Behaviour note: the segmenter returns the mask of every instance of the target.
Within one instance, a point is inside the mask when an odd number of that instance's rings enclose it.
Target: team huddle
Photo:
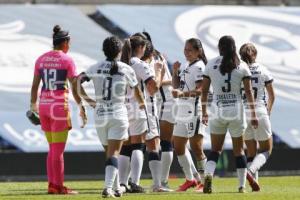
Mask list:
[[[74,194],[78,192],[63,186],[63,154],[69,128],[71,127],[65,95],[68,91],[66,82],[67,78],[71,84],[72,93],[80,109],[80,114],[85,124],[87,120],[82,99],[94,109],[95,126],[100,140],[106,151],[105,184],[101,197],[121,197],[123,193],[144,193],[145,189],[140,184],[145,152],[148,152],[148,160],[153,183],[151,188],[152,192],[172,192],[168,184],[169,173],[173,158],[174,149],[186,180],[176,191],[183,192],[193,187],[199,193],[211,193],[213,176],[219,156],[222,151],[226,133],[230,133],[232,139],[233,151],[236,161],[237,176],[239,181],[238,192],[245,192],[247,179],[253,191],[259,191],[258,171],[266,162],[272,151],[272,133],[269,119],[275,97],[272,84],[273,78],[264,66],[256,62],[257,50],[253,44],[247,43],[240,48],[240,58],[238,57],[234,39],[230,36],[224,36],[219,39],[218,47],[220,56],[211,60],[207,60],[201,41],[195,37],[185,41],[184,53],[187,63],[183,65],[177,61],[173,64],[171,73],[165,58],[153,45],[151,37],[147,32],[136,33],[128,38],[122,43],[116,36],[105,38],[102,49],[107,59],[98,63],[77,75],[71,58],[67,54],[70,38],[69,33],[56,26],[53,36],[54,50],[42,55],[36,63],[35,72],[31,95],[31,110],[39,112],[42,128],[45,132],[49,143],[49,151],[47,159],[48,194]],[[211,152],[206,156],[203,150],[204,133],[209,130],[211,134]],[[95,99],[86,94],[84,82],[93,81]],[[41,79],[43,83],[38,110],[36,104],[38,86]],[[244,142],[247,147],[247,158],[244,152]],[[194,164],[191,151],[197,160]],[[53,115],[61,117],[56,119]]]

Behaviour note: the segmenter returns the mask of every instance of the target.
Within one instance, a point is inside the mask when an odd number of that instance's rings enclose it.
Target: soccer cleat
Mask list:
[[[162,180],[161,185],[162,187],[166,188],[170,188],[168,182],[169,181],[163,182]]]
[[[188,180],[187,180],[181,185],[179,187],[176,191],[178,192],[182,192],[188,190],[189,188],[197,186],[197,182],[195,179],[190,181]]]
[[[212,193],[212,175],[206,175],[204,180],[203,193],[207,193],[208,194]]]
[[[153,187],[152,191],[155,192],[173,192],[173,190],[171,190],[171,189],[160,186],[161,187]]]
[[[195,192],[197,192],[202,193],[203,191],[203,189],[204,185],[200,183],[198,183],[196,187]]]
[[[131,193],[145,193],[145,192],[144,188],[139,185],[135,184],[136,183],[131,183]]]
[[[161,186],[164,190],[168,190],[168,192],[174,192],[174,190],[170,188],[168,182],[161,182]]]
[[[102,193],[102,198],[116,198],[115,193],[114,195],[115,192],[110,188],[111,189],[105,188]]]
[[[117,197],[122,197],[123,196],[123,192],[122,189],[118,189],[114,191],[114,196]]]
[[[241,193],[246,193],[246,191],[244,187],[239,187],[238,192]]]
[[[61,188],[60,186],[59,194],[69,195],[73,195],[80,194],[76,191],[71,189],[66,187],[67,186],[62,186]]]
[[[260,191],[260,187],[259,185],[251,174],[252,173],[248,171],[247,174],[246,178],[248,178],[246,179],[248,180],[250,187],[251,185],[252,191],[256,192]]]
[[[121,182],[120,187],[124,194],[125,193],[131,193],[131,189],[126,185],[122,183]]]
[[[49,183],[48,188],[48,194],[59,194],[59,187],[51,183]]]

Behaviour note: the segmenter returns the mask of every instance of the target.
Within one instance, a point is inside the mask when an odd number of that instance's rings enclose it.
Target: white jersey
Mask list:
[[[184,92],[189,91],[195,90],[196,88],[196,83],[203,80],[203,73],[205,66],[202,60],[193,63],[187,64],[186,65],[181,67],[180,70],[179,76],[180,80],[180,85],[179,89]],[[178,102],[178,106],[177,115],[182,116],[188,109],[189,115],[192,114],[193,116],[197,116],[200,114],[198,109],[201,109],[200,103],[201,105],[200,98],[198,97],[189,97],[185,98],[179,98],[177,104]]]
[[[169,85],[165,85],[161,86],[160,90],[157,94],[157,96],[158,100],[163,101],[161,102],[172,101],[173,99],[172,90],[173,88],[171,84]],[[172,76],[168,67],[167,62],[164,58],[163,61],[165,69],[165,73],[163,77],[162,81],[168,81],[172,80]]]
[[[242,105],[241,89],[243,78],[251,78],[251,73],[248,67],[245,63],[241,62],[239,66],[230,73],[225,73],[223,76],[220,71],[220,66],[222,59],[222,55],[216,58],[209,61],[206,67],[204,73],[204,77],[210,78],[213,91],[213,100],[212,104],[217,106],[219,108],[224,108],[224,109],[228,108],[230,109],[239,105]]]
[[[252,75],[251,78],[251,82],[253,90],[254,97],[256,101],[256,106],[265,106],[267,103],[267,99],[265,91],[265,88],[266,84],[271,83],[273,80],[273,78],[270,73],[265,66],[262,65],[258,63],[254,63],[249,66],[250,71]],[[246,101],[246,97],[244,96],[245,101]]]
[[[127,118],[127,110],[125,105],[125,101],[126,91],[127,87],[134,87],[138,84],[135,73],[131,67],[126,64],[122,62],[117,61],[118,69],[118,73],[114,74],[115,75],[110,75],[111,63],[110,61],[104,61],[91,66],[85,73],[89,79],[92,79],[94,85],[95,91],[96,101],[97,105],[95,111],[97,116],[114,116],[114,118]]]
[[[150,65],[136,57],[134,57],[130,59],[130,64],[136,75],[139,86],[144,95],[145,99],[146,97],[146,82],[155,76],[150,68]],[[140,110],[139,107],[138,103],[134,97],[134,93],[132,89],[128,88],[127,93],[127,98],[129,105],[129,119],[136,118],[146,118],[146,114],[145,112]]]
[[[145,89],[145,98],[147,106],[147,109],[148,113],[154,116],[157,116],[158,115],[157,106],[157,99],[156,94],[153,96],[150,95],[147,89]],[[155,76],[155,65],[156,61],[154,59],[149,65],[150,75],[151,73],[153,75],[153,79]]]

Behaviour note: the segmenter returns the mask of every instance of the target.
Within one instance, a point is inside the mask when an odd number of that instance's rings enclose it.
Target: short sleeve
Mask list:
[[[264,74],[262,75],[264,75],[264,79],[265,85],[269,84],[269,83],[273,82],[273,78],[270,72],[269,71],[265,66],[263,72],[264,70]]]
[[[241,68],[242,70],[243,79],[250,78],[251,78],[251,74],[252,75],[250,70],[248,66],[245,64],[240,65],[243,67]]]
[[[128,84],[131,88],[136,87],[134,86],[138,85],[138,83],[135,72],[134,71],[129,65],[127,68],[126,66],[126,76]]]
[[[143,62],[139,62],[141,63],[137,63],[133,65],[132,64],[132,68],[133,68],[135,72],[137,77],[139,77],[144,81],[142,82],[147,82],[149,79],[154,77],[155,76],[151,70],[150,71],[150,66],[147,64]]]
[[[70,57],[70,60],[69,58],[67,62],[68,68],[67,77],[69,78],[73,78],[77,76],[76,69],[76,67],[74,62]]]
[[[203,73],[203,77],[210,79],[209,70],[209,65],[206,65]]]
[[[203,80],[203,72],[205,67],[204,64],[200,63],[202,64],[195,65],[194,67],[193,74],[192,74],[194,78],[195,82]],[[202,62],[201,60],[200,62]]]

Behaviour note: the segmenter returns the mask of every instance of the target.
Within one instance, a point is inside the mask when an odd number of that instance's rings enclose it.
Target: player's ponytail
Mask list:
[[[132,53],[131,44],[130,39],[125,39],[124,44],[122,50],[121,61],[129,65],[130,65],[130,60]]]
[[[145,52],[142,58],[140,59],[144,61],[152,57],[153,56],[155,51],[153,45],[150,41],[147,41]]]
[[[59,25],[55,25],[53,28],[53,44],[54,48],[56,48],[62,43],[66,41],[69,41],[70,40],[70,36],[68,31],[62,30],[62,29]]]
[[[255,62],[257,55],[257,50],[253,44],[251,43],[246,43],[242,45],[240,49],[239,53],[241,57],[241,59],[249,65]]]
[[[111,65],[110,74],[113,75],[117,73],[118,73],[118,63],[117,65],[118,56],[120,53],[122,49],[122,43],[117,37],[113,36],[105,39],[103,43],[103,51],[106,57],[107,61],[111,61]]]
[[[121,61],[126,63],[126,64],[130,65],[130,58],[134,56],[135,56],[137,48],[141,47],[146,45],[146,40],[139,36],[131,36],[130,38],[125,40],[124,45],[122,51]]]
[[[236,48],[234,38],[233,40],[232,36],[224,36],[220,38],[218,46],[219,50],[221,56],[223,56],[222,61],[220,67],[220,71],[222,75],[225,75],[226,73],[230,73],[234,70],[233,69],[237,68],[240,63],[240,61],[236,52]]]
[[[187,40],[186,43],[189,43],[193,48],[194,49],[198,51],[199,53],[198,58],[203,61],[203,62],[206,66],[207,62],[207,60],[202,44],[200,40],[196,38],[191,38]]]

